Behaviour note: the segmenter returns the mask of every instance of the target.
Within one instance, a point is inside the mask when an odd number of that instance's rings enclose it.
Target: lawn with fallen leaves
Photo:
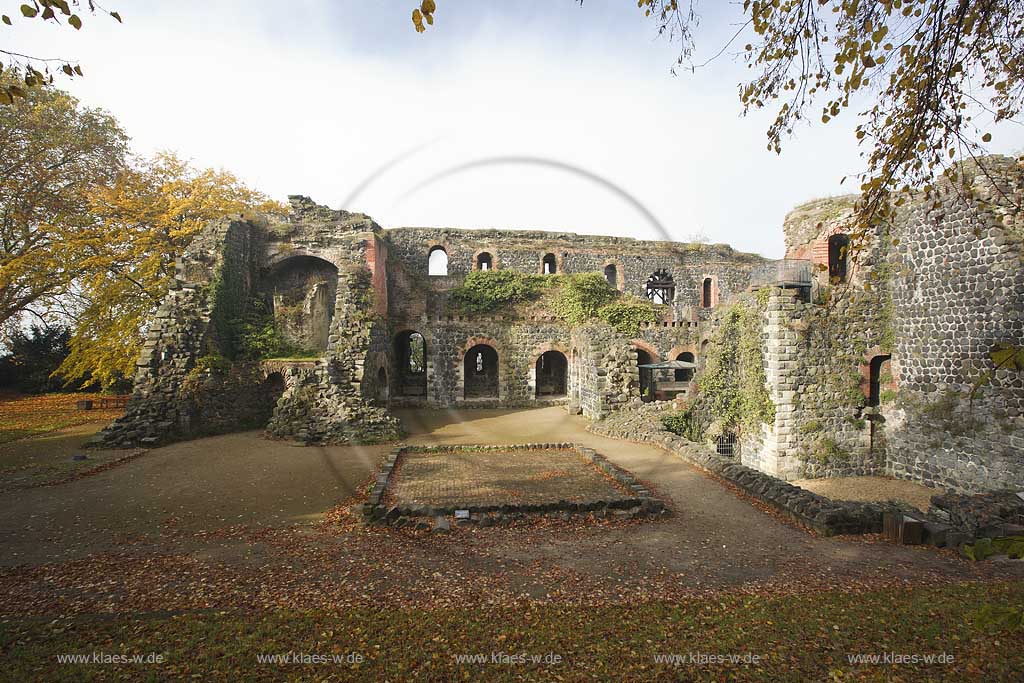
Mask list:
[[[338,612],[285,610],[190,611],[131,615],[82,615],[59,618],[0,619],[0,651],[8,680],[145,681],[183,680],[226,681],[329,680],[382,683],[388,681],[794,681],[1019,681],[1024,667],[1024,632],[1004,630],[976,618],[980,603],[1021,604],[1024,600],[1024,581],[991,584],[969,583],[929,587],[899,587],[857,593],[835,590],[777,597],[766,595],[728,595],[684,602],[659,601],[588,608],[526,602],[502,607],[463,609],[377,609],[365,607]],[[162,663],[58,664],[57,654],[159,657]],[[918,658],[918,663],[851,663],[854,656]]]
[[[25,395],[9,393],[0,393],[0,444],[49,432],[68,427],[95,422],[110,422],[124,413],[123,408],[99,410],[80,410],[76,408],[76,401],[92,399],[97,407],[102,394],[96,393],[56,393],[37,395]]]

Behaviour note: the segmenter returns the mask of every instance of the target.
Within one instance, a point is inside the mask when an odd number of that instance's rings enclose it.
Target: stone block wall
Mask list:
[[[97,436],[95,443],[110,446],[150,444],[224,430],[225,424],[213,410],[208,421],[203,410],[202,390],[207,387],[213,393],[205,399],[207,404],[221,403],[213,394],[221,396],[244,390],[230,381],[219,381],[212,377],[216,369],[201,366],[200,360],[215,355],[221,347],[230,347],[234,342],[225,322],[240,312],[253,287],[256,252],[260,245],[251,224],[240,219],[225,219],[210,224],[200,232],[176,263],[175,282],[154,315],[138,362],[132,395],[124,416],[110,425]],[[238,420],[249,424],[263,408],[248,401],[238,402]],[[211,381],[199,381],[203,375]]]
[[[750,435],[741,449],[744,464],[785,480],[807,477],[851,476],[880,473],[884,466],[884,449],[881,440],[873,437],[877,428],[866,413],[860,368],[869,347],[878,335],[873,306],[841,298],[828,306],[801,301],[798,290],[772,288],[768,298],[763,329],[766,384],[775,407],[775,420],[758,435]]]
[[[486,251],[491,255],[494,268],[515,270],[526,273],[541,273],[544,255],[555,255],[558,273],[603,272],[606,266],[615,265],[619,290],[644,297],[646,281],[655,271],[663,269],[672,275],[675,285],[674,320],[689,320],[695,315],[705,315],[701,306],[701,291],[704,278],[711,277],[714,283],[714,301],[727,301],[747,288],[751,268],[767,261],[761,257],[734,251],[729,246],[645,241],[624,238],[530,231],[466,230],[419,228],[394,228],[384,232],[389,248],[389,269],[402,276],[389,278],[389,285],[397,290],[391,297],[391,305],[402,307],[405,317],[416,317],[425,311],[427,302],[423,301],[424,285],[438,284],[442,290],[456,284],[469,272],[475,269],[478,255]],[[428,255],[434,247],[443,247],[448,257],[448,277],[427,276]],[[436,315],[444,312],[434,309],[425,312]]]
[[[899,399],[886,409],[888,450],[887,469],[891,474],[962,492],[1024,487],[1024,372],[995,370],[989,354],[998,343],[1024,344],[1024,192],[1024,162],[1004,157],[989,157],[962,168],[963,187],[944,180],[936,196],[938,205],[922,197],[904,207],[896,219],[892,235],[900,241],[892,249],[894,265],[893,292],[896,322],[894,363],[898,360]],[[982,376],[989,378],[971,400],[971,390]]]

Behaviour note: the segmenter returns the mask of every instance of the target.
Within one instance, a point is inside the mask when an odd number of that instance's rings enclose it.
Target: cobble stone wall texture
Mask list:
[[[1024,177],[1024,163],[1003,156],[982,159],[983,169],[974,164],[963,167],[964,188],[944,181],[938,190],[938,206],[923,198],[904,207],[896,219],[892,235],[900,241],[892,249],[894,265],[893,290],[899,398],[887,411],[888,472],[961,492],[1024,486],[1024,374],[1009,369],[994,371],[990,352],[998,343],[1024,344]],[[989,378],[970,399],[972,389],[982,376]]]

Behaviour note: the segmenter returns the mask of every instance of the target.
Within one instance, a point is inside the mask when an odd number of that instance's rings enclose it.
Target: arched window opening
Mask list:
[[[671,304],[675,296],[675,287],[673,278],[666,270],[660,269],[650,276],[646,284],[646,297],[656,304]]]
[[[847,267],[849,246],[850,240],[848,235],[840,233],[830,236],[828,242],[828,256],[829,276],[830,280],[841,282],[845,281],[847,277]]]
[[[433,276],[448,276],[448,256],[444,248],[440,246],[435,246],[430,251],[428,257],[428,275]]]
[[[868,406],[879,406],[881,402],[882,389],[886,388],[890,388],[892,384],[892,376],[890,368],[891,355],[880,355],[872,358],[869,367],[869,387]]]
[[[692,380],[694,372],[694,368],[679,368],[674,370],[674,380],[678,382],[688,382]],[[683,352],[677,356],[676,360],[694,364],[694,354],[690,352]]]
[[[329,347],[330,329],[335,309],[338,278],[338,269],[331,263],[318,257],[307,255],[290,256],[273,266],[262,281],[260,301],[273,311],[275,327],[287,347],[292,347],[293,351],[277,355],[319,355]]]
[[[395,337],[395,394],[399,396],[425,398],[427,394],[426,351],[425,339],[421,333],[414,331],[405,331]]]
[[[604,270],[604,274],[607,281],[612,287],[617,288],[617,269],[614,264],[610,264],[605,266]]]
[[[464,359],[464,398],[468,399],[483,398],[499,398],[498,357],[497,351],[489,345],[481,344],[473,347],[466,352]]]
[[[636,355],[636,362],[639,369],[639,390],[641,398],[645,402],[654,401],[653,388],[653,370],[649,368],[644,368],[639,366],[653,363],[649,353],[641,349],[635,349]]]
[[[491,255],[487,252],[482,252],[477,257],[477,269],[483,271],[493,269],[493,260]]]
[[[702,287],[701,302],[702,308],[709,308],[713,307],[714,301],[714,287],[713,278],[708,277],[703,280]]]
[[[732,433],[728,433],[718,436],[716,444],[716,450],[719,455],[734,456],[737,450],[736,446],[737,442],[736,435]]]
[[[549,274],[556,274],[557,270],[557,261],[555,255],[552,253],[547,253],[542,260],[542,274],[548,275]]]
[[[557,397],[566,395],[566,382],[568,362],[564,354],[558,351],[553,350],[543,353],[536,362],[536,397]]]

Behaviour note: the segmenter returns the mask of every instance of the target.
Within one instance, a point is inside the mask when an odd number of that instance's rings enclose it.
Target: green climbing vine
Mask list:
[[[449,303],[454,310],[469,314],[480,314],[493,313],[520,303],[537,300],[546,286],[550,286],[559,276],[531,275],[512,270],[482,270],[468,273],[462,283],[451,291]]]
[[[649,300],[621,293],[609,284],[603,274],[594,272],[554,275],[542,275],[526,274],[511,270],[489,270],[469,272],[462,283],[451,291],[449,303],[453,310],[468,314],[484,314],[510,310],[519,304],[536,303],[571,325],[578,325],[600,319],[624,335],[635,335],[642,325],[655,322],[658,318],[658,308]]]
[[[597,317],[601,309],[615,301],[620,293],[611,286],[602,274],[595,272],[589,273],[578,273],[560,276],[556,287],[549,298],[552,311],[571,325],[579,325]]]
[[[763,360],[761,332],[761,306],[741,301],[733,304],[722,314],[721,322],[706,358],[706,365],[700,376],[697,408],[708,413],[716,422],[719,432],[749,433],[759,430],[762,424],[774,422],[775,407],[767,391]]]

